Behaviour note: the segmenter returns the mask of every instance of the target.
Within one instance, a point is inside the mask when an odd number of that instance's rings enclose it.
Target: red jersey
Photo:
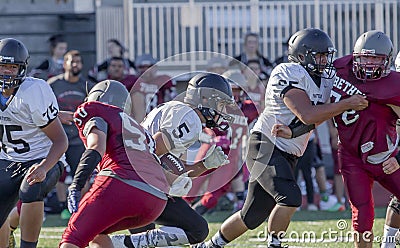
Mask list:
[[[176,95],[175,82],[171,80],[171,77],[164,75],[159,75],[149,81],[144,81],[142,77],[139,77],[135,83],[132,90],[138,92],[142,93],[145,97],[146,107],[146,113],[148,113],[160,104],[172,100]]]
[[[87,102],[80,105],[74,115],[74,119],[79,131],[80,137],[86,146],[87,140],[85,134],[94,125],[106,122],[107,129],[107,138],[106,151],[101,161],[97,167],[98,171],[106,169],[111,170],[121,178],[144,182],[157,188],[164,192],[168,192],[168,185],[162,168],[154,156],[149,145],[154,141],[135,120],[123,112],[120,108],[99,102]],[[99,124],[99,129],[102,129]]]
[[[137,77],[134,75],[128,75],[124,77],[120,82],[124,84],[128,91],[130,92],[132,88],[137,80]]]
[[[377,165],[397,153],[397,136],[395,124],[398,117],[388,104],[400,106],[400,73],[392,71],[389,75],[378,80],[364,81],[356,79],[352,70],[352,54],[336,60],[334,64],[337,70],[337,75],[331,95],[332,102],[336,102],[343,98],[356,94],[361,94],[366,96],[370,106],[361,111],[348,110],[334,118],[336,124],[338,129],[341,148],[345,153],[362,158],[364,163],[368,162]]]

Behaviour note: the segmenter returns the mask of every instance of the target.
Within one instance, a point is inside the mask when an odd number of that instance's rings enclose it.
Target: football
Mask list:
[[[172,154],[170,153],[166,153],[160,157],[161,164],[163,168],[176,175],[180,175],[184,173],[185,171],[185,167],[181,160]]]

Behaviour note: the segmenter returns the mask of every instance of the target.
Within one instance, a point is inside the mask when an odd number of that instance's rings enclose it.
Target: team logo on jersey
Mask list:
[[[360,95],[364,95],[358,88],[349,82],[344,79],[337,76],[334,81],[334,87],[341,90],[347,94],[348,95],[356,95],[356,94]]]
[[[374,142],[370,141],[366,143],[365,142],[362,146],[361,144],[361,149],[362,153],[365,153],[372,150],[374,146]]]

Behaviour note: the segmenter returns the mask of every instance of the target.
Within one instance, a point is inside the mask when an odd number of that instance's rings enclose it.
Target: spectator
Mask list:
[[[147,113],[148,113],[158,105],[171,100],[177,95],[176,92],[175,81],[171,79],[171,77],[165,74],[159,75],[158,72],[157,60],[150,54],[144,54],[136,57],[135,63],[137,74],[136,73],[137,80],[131,91],[132,99],[132,111],[135,116],[135,118],[138,122],[142,121]]]
[[[247,97],[257,105],[259,113],[261,113],[264,108],[265,93],[266,83],[264,80],[265,84],[261,81],[259,76],[260,74],[260,64],[258,60],[249,60],[246,66],[242,68],[242,72],[246,79],[246,86],[244,89],[247,96]]]
[[[85,149],[83,144],[79,137],[78,131],[75,125],[73,125],[73,118],[72,114],[82,102],[83,104],[88,92],[95,84],[84,79],[81,74],[83,66],[83,62],[80,52],[76,50],[71,50],[64,55],[63,67],[65,72],[48,80],[48,83],[52,89],[58,101],[60,109],[65,117],[67,117],[67,121],[63,123],[63,127],[67,135],[69,143],[66,153],[66,162],[70,167],[69,176],[73,178],[81,155]],[[66,186],[64,183],[65,177],[64,175],[62,182],[57,183],[57,193],[58,199],[62,208],[61,217],[63,219],[69,219],[70,215],[67,209],[66,200]]]
[[[249,60],[258,60],[261,68],[261,73],[265,75],[261,77],[264,78],[269,78],[271,72],[273,67],[273,65],[267,58],[263,56],[259,50],[259,34],[250,32],[245,35],[244,39],[243,50],[244,50],[241,54],[237,56],[230,62],[230,66],[236,65],[240,62],[247,65]]]
[[[283,51],[284,51],[282,56],[277,58],[274,62],[274,66],[275,66],[281,63],[285,63],[289,62],[288,59],[288,48],[289,38],[287,41],[283,42],[282,43]]]
[[[120,82],[124,84],[128,91],[132,91],[131,90],[137,79],[137,77],[135,76],[130,74],[126,74],[124,71],[124,59],[120,57],[111,57],[109,61],[107,70],[108,78],[109,79],[115,80]]]
[[[94,82],[98,82],[103,80],[107,78],[107,71],[109,62],[111,58],[115,57],[119,57],[123,59],[124,65],[124,75],[132,74],[132,69],[136,68],[135,67],[134,62],[127,58],[125,58],[125,54],[127,50],[118,39],[109,39],[107,42],[107,46],[108,58],[103,61],[95,66],[88,73],[89,78]]]
[[[218,56],[214,56],[216,57],[213,57],[207,61],[206,69],[207,71],[215,73],[221,75],[228,70],[228,67],[229,61],[225,58]]]
[[[59,34],[51,36],[48,40],[50,47],[50,57],[45,60],[37,67],[32,70],[29,75],[31,76],[40,78],[46,80],[52,77],[63,73],[63,57],[66,52],[68,48],[68,45],[63,35]]]
[[[299,171],[301,171],[302,177],[304,181],[306,190],[307,206],[307,211],[314,211],[318,210],[318,206],[314,202],[314,189],[312,173],[312,168],[316,154],[316,146],[314,138],[316,137],[312,134],[308,142],[307,147],[303,155],[299,159],[294,171],[294,175],[296,180],[298,180]]]

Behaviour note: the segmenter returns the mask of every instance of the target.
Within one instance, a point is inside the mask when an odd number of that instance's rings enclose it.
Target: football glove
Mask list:
[[[81,191],[76,189],[75,187],[69,187],[68,190],[68,194],[67,199],[68,209],[71,214],[78,211],[79,202],[81,197]]]
[[[178,177],[175,180],[172,184],[168,193],[170,196],[181,197],[188,194],[188,193],[192,187],[192,181],[190,177],[188,177],[188,172],[182,174]]]
[[[204,160],[203,161],[204,166],[208,169],[218,168],[219,167],[229,163],[228,156],[225,154],[220,146],[213,145],[210,148],[207,152]]]

